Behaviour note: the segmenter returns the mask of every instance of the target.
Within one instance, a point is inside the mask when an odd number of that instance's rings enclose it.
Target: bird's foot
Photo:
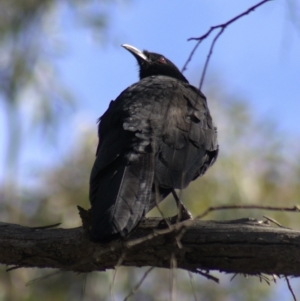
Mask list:
[[[181,203],[181,208],[179,208],[179,210],[178,214],[174,216],[169,218],[169,219],[171,223],[172,224],[180,222],[187,220],[189,220],[193,219],[193,217],[190,211],[182,204]]]
[[[174,189],[172,189],[172,193],[176,202],[178,209],[178,214],[175,216],[170,218],[171,223],[177,223],[182,221],[187,220],[193,219],[192,215],[189,211],[184,205],[179,198],[177,194]]]
[[[186,220],[190,220],[193,219],[192,214],[185,208],[187,207],[182,207],[178,214],[172,217],[168,217],[162,220],[161,221],[158,226],[158,228],[162,229],[163,228],[168,228],[169,225],[175,224]]]

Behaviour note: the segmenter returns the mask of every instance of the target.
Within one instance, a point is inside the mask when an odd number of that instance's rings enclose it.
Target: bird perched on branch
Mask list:
[[[124,237],[134,229],[145,215],[149,211],[170,194],[174,195],[183,218],[188,218],[190,214],[181,203],[174,190],[186,188],[191,181],[204,174],[209,167],[215,162],[218,154],[217,132],[212,120],[205,97],[198,89],[191,85],[175,65],[163,55],[146,51],[141,51],[132,46],[126,44],[121,45],[130,52],[136,59],[138,63],[140,80],[123,91],[115,100],[111,102],[107,110],[99,120],[99,126],[98,130],[99,140],[95,162],[91,173],[90,184],[90,196],[92,221],[91,230],[91,238],[95,241],[106,241],[118,236]]]

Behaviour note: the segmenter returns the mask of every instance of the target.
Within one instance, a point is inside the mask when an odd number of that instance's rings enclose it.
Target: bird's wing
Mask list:
[[[207,105],[205,96],[198,90],[194,87],[181,81],[164,76],[158,76],[151,79],[151,95],[152,99],[151,108],[151,115],[149,119],[152,132],[151,144],[155,157],[154,169],[155,169],[153,186],[148,209],[149,211],[165,198],[174,188],[186,188],[191,181],[204,174],[209,167],[214,163],[218,155],[217,132],[213,124]]]
[[[143,106],[140,105],[143,101],[135,90],[130,87],[118,97],[116,101],[112,102],[105,114],[101,117],[99,127],[99,143],[96,160],[93,167],[90,180],[90,195],[92,219],[92,239],[100,241],[112,237],[116,234],[123,236],[130,232],[138,223],[145,214],[148,206],[153,181],[154,171],[154,158],[150,143],[148,123],[147,117],[148,113]]]
[[[216,129],[213,124],[204,95],[194,87],[178,81],[173,83],[173,89],[170,89],[172,95],[167,96],[165,101],[169,103],[164,105],[164,121],[162,131],[162,138],[156,158],[155,165],[155,182],[166,188],[185,188],[193,180],[199,176],[204,174],[208,168],[215,160],[218,154],[217,135]]]

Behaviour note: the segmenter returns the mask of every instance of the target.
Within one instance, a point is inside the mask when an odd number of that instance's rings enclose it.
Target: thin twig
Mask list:
[[[57,275],[63,271],[60,270],[58,270],[56,271],[43,276],[41,276],[37,278],[35,278],[29,281],[25,284],[25,286],[29,286],[33,284],[35,284],[41,281],[49,278],[53,276]]]
[[[182,225],[180,230],[178,234],[178,235],[175,236],[176,241],[179,242],[180,242],[181,246],[182,246],[181,240],[183,236],[187,230],[187,227],[183,225]]]
[[[170,228],[171,228],[171,224],[165,216],[160,207],[158,202],[157,197],[155,197],[156,205],[156,207],[159,212],[161,216],[164,220],[168,226]],[[157,189],[157,187],[154,188]]]
[[[110,290],[111,298],[113,301],[115,301],[114,289],[114,285],[117,272],[119,268],[122,264],[126,256],[126,252],[123,252],[119,258],[116,267],[115,265],[115,270],[113,274],[113,277],[112,282],[110,286]]]
[[[86,274],[82,276],[84,277],[83,282],[81,287],[80,296],[80,301],[84,301],[85,292],[87,281],[88,273],[84,273]]]
[[[189,277],[192,290],[194,298],[195,301],[197,301],[197,298],[193,282],[193,275],[189,270],[188,273]]]
[[[9,268],[6,269],[6,272],[11,272],[9,271],[15,270],[21,268],[23,268],[23,266],[16,265],[14,266],[13,266]]]
[[[219,279],[218,278],[213,276],[208,273],[210,272],[203,272],[198,269],[194,269],[196,270],[189,270],[194,273],[199,274],[210,280],[212,280],[217,283],[219,283]]]
[[[278,222],[272,218],[269,217],[265,215],[263,215],[264,218],[280,227],[286,229],[292,229],[284,226],[283,226]]]
[[[297,205],[296,205],[292,207],[277,207],[273,206],[253,205],[223,205],[221,206],[212,206],[210,207],[201,214],[195,217],[195,219],[201,219],[208,214],[213,211],[223,210],[242,209],[257,209],[261,210],[278,211],[296,212],[300,212],[300,207]]]
[[[187,70],[187,67],[193,56],[198,47],[202,41],[203,40],[198,40],[191,52],[187,60],[181,70],[182,73]]]
[[[214,26],[211,27],[206,33],[201,36],[196,38],[196,37],[189,38],[188,41],[194,40],[197,41],[182,69],[182,73],[183,72],[187,69],[187,67],[191,60],[195,52],[203,40],[207,38],[214,30],[219,29],[221,30],[218,33],[215,37],[211,45],[208,56],[207,57],[205,62],[205,66],[202,73],[200,83],[200,90],[204,81],[205,75],[210,58],[214,47],[216,42],[220,36],[229,25],[246,15],[247,15],[253,11],[260,6],[272,0],[264,0],[249,8],[245,11],[226,22],[225,23]]]
[[[57,223],[53,224],[44,226],[31,227],[31,229],[39,230],[40,229],[44,229],[42,230],[47,229],[49,229],[57,227],[61,225],[61,223]]]
[[[161,215],[161,216],[164,220],[166,223],[168,227],[171,231],[173,230],[172,227],[172,225],[168,219],[169,218],[166,218],[159,206],[159,202],[158,204],[157,199],[156,197],[156,207]],[[181,245],[180,239],[179,241],[176,237],[176,241],[178,248],[182,249],[180,248],[182,248],[182,243]],[[176,202],[177,202],[177,200],[174,195],[174,192],[176,196],[177,196],[173,188],[172,193],[174,197]],[[179,214],[178,212],[178,216],[179,218]],[[178,224],[178,221],[177,222]]]
[[[154,268],[155,267],[150,267],[144,274],[143,276],[137,284],[125,298],[124,301],[127,301],[130,297],[134,295],[148,275]]]
[[[157,236],[172,233],[170,232],[174,231],[174,227],[172,226],[171,225],[171,229],[154,230],[153,232],[149,234],[139,238],[130,240],[126,242],[125,243],[125,244],[127,248],[131,248],[132,247],[140,244],[148,240],[150,240]]]
[[[171,301],[173,301],[175,300],[176,290],[176,278],[175,271],[177,267],[177,260],[174,254],[175,253],[172,253],[170,261],[170,276],[171,294]]]
[[[182,217],[182,204],[177,194],[176,193],[175,189],[172,189],[172,194],[175,200],[177,207],[178,212],[177,217],[176,223],[179,223]],[[182,191],[181,189],[180,192]]]
[[[206,59],[202,73],[199,86],[199,90],[201,91],[204,80],[206,73],[207,69],[211,56],[213,52],[213,48],[214,48],[216,42],[223,32],[224,32],[225,28],[226,27],[222,27],[218,34],[215,37],[212,42],[210,47],[209,52]]]
[[[297,301],[296,297],[289,281],[288,277],[286,276],[284,276],[287,282],[288,288],[291,293],[293,297],[294,301]]]
[[[260,273],[258,276],[259,276],[260,282],[261,282],[265,281],[270,287],[270,279],[265,275]]]

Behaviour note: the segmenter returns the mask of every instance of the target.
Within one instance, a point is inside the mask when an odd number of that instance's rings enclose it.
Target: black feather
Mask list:
[[[93,240],[100,241],[111,239],[117,235],[124,236],[132,231],[138,224],[144,215],[161,201],[174,189],[185,189],[191,181],[204,174],[209,167],[215,162],[218,154],[217,133],[210,115],[205,96],[195,87],[191,86],[173,63],[158,54],[146,52],[142,53],[134,48],[134,54],[137,58],[140,66],[141,80],[121,93],[116,100],[111,102],[109,108],[100,119],[99,128],[99,142],[96,161],[92,170],[90,182],[90,195],[92,218],[92,225],[91,236]],[[161,62],[165,62],[162,67]]]

